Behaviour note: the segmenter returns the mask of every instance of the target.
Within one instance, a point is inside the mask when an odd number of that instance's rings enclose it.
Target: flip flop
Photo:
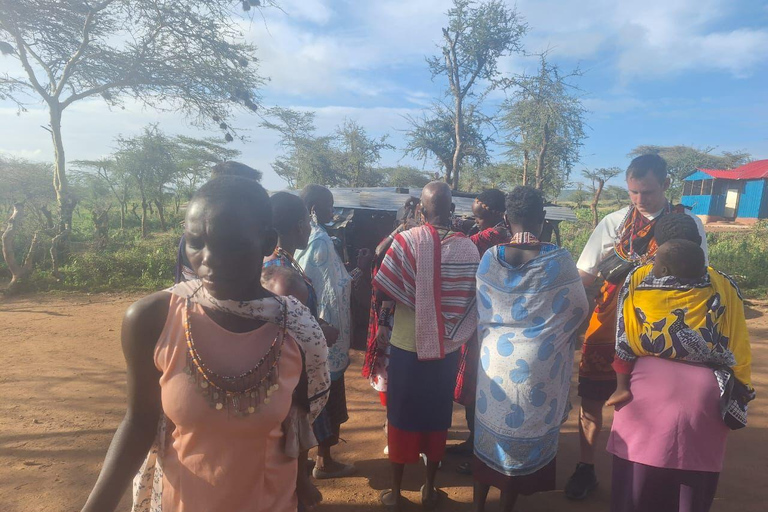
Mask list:
[[[426,494],[427,489],[425,484],[421,488],[422,508],[426,510],[433,510],[437,507],[439,500],[439,494],[437,489],[433,487],[433,492],[428,497]]]
[[[400,496],[393,498],[394,494],[392,489],[385,489],[380,492],[379,499],[382,505],[383,505],[388,509],[396,512],[400,510],[401,500],[402,502],[402,496]]]

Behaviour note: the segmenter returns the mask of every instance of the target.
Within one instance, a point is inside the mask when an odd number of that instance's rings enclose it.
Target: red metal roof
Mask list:
[[[768,178],[768,159],[764,160],[754,161],[734,169],[728,170],[700,169],[699,170],[715,178],[724,179],[743,180]]]

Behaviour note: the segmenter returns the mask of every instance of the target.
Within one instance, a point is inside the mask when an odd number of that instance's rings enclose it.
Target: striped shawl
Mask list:
[[[463,234],[451,234],[441,241],[435,228],[427,224],[397,234],[373,281],[373,286],[416,312],[416,347],[419,360],[436,360],[457,349],[476,334],[477,320],[475,283],[479,256],[476,246]]]

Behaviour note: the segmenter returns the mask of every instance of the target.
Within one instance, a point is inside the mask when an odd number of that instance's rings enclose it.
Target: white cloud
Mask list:
[[[323,25],[329,22],[334,14],[333,9],[329,6],[327,2],[320,0],[281,0],[280,5],[287,15],[294,19],[301,20],[305,20],[314,24]]]

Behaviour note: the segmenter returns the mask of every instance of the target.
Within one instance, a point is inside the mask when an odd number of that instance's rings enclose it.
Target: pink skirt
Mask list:
[[[625,460],[659,468],[714,472],[721,472],[723,463],[728,428],[722,420],[719,407],[719,388],[713,371],[708,368],[648,356],[638,358],[632,373],[631,382],[632,400],[616,410],[607,449],[612,454]]]

